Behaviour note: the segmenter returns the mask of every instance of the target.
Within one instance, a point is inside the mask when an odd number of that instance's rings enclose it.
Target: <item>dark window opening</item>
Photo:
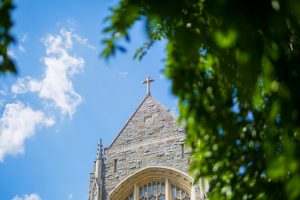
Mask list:
[[[184,144],[181,144],[181,158],[184,158]]]
[[[114,162],[114,173],[118,172],[117,171],[117,159],[115,159]]]

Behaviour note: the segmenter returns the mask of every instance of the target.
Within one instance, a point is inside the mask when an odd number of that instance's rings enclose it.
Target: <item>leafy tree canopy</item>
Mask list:
[[[121,0],[119,5],[113,8],[110,16],[106,19],[110,25],[103,31],[109,36],[103,42],[106,46],[101,55],[108,59],[119,50],[124,51],[124,47],[120,46],[120,40],[124,38],[129,40],[130,36],[128,31],[137,20],[144,20],[149,40],[136,53],[135,57],[141,59],[154,42],[164,39],[167,41],[165,71],[166,76],[172,80],[172,92],[179,97],[180,113],[180,118],[187,128],[187,136],[186,143],[192,149],[191,154],[192,161],[190,169],[196,181],[201,177],[206,177],[212,182],[208,199],[300,199],[300,193],[300,77],[300,22],[300,0],[254,0],[250,1],[232,0]]]
[[[13,24],[11,18],[11,12],[14,7],[13,6],[13,1],[11,0],[0,0],[0,74],[5,74],[3,73],[9,72],[16,73],[16,68],[12,60],[12,59],[8,54],[8,46],[15,41],[14,40],[14,39],[10,33],[10,30]]]

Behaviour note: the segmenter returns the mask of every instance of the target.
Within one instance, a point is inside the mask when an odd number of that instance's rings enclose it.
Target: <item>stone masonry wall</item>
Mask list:
[[[172,167],[188,173],[188,149],[182,149],[183,147],[185,133],[183,127],[178,126],[176,117],[170,113],[167,109],[160,104],[151,96],[147,96],[129,121],[110,147],[105,149],[104,154],[104,199],[106,199],[109,192],[113,190],[117,184],[127,177],[140,169],[150,166],[163,166]],[[115,162],[116,164],[116,172],[115,169]]]

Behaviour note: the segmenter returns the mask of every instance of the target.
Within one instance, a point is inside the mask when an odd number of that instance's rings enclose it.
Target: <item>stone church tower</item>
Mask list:
[[[94,168],[90,176],[89,200],[188,200],[205,199],[205,195],[208,190],[208,182],[200,180],[198,184],[193,185],[193,178],[188,174],[189,166],[189,149],[184,148],[185,128],[178,125],[176,117],[166,108],[157,101],[150,93],[150,84],[153,80],[149,77],[143,83],[147,83],[147,94],[128,121],[109,147],[103,149],[101,139],[99,144],[97,157],[94,163]]]

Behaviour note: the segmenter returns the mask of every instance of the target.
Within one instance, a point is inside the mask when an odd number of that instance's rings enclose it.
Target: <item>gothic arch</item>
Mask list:
[[[138,170],[138,171],[122,180],[109,194],[109,199],[114,200],[122,200],[131,195],[132,194],[137,200],[138,194],[138,188],[150,182],[164,182],[169,189],[172,184],[186,191],[191,195],[191,199],[193,199],[193,178],[186,173],[174,168],[162,166],[152,166],[148,167]],[[170,196],[170,188],[167,195]]]

